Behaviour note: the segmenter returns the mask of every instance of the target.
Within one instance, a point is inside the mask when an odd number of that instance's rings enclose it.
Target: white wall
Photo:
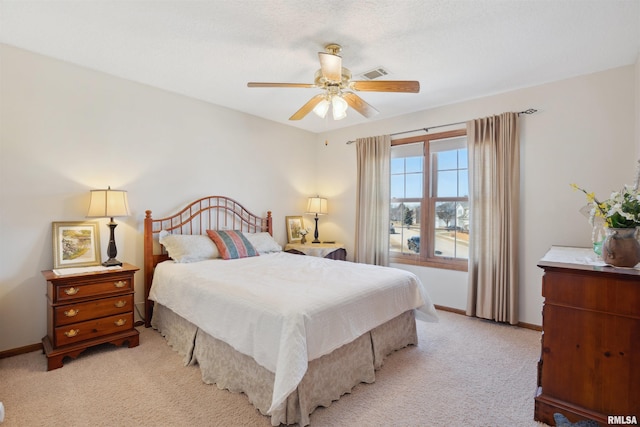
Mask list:
[[[4,45],[0,45],[0,284],[0,351],[38,343],[46,333],[45,283],[40,272],[53,267],[51,236],[51,221],[85,220],[91,189],[111,187],[128,191],[131,217],[117,219],[116,238],[119,259],[142,267],[142,223],[145,209],[152,209],[156,218],[168,214],[196,198],[211,195],[228,195],[258,215],[273,210],[275,238],[283,245],[286,240],[283,216],[302,213],[307,196],[316,192],[314,166],[307,161],[313,154],[315,137],[309,133],[178,95],[103,74]],[[102,253],[105,260],[108,231],[105,220],[101,220]],[[140,271],[136,276],[136,301],[143,301],[142,275]]]
[[[351,255],[354,248],[356,166],[355,146],[344,143],[359,137],[391,133],[457,122],[509,111],[520,111],[530,108],[539,109],[537,114],[521,116],[521,184],[520,321],[541,325],[541,271],[535,264],[552,245],[589,246],[591,231],[587,221],[578,211],[586,202],[582,194],[573,191],[568,184],[577,183],[603,197],[634,179],[637,160],[640,156],[636,123],[639,111],[636,106],[638,65],[624,67],[438,108],[324,134],[317,136],[319,191],[330,199],[330,214],[323,219],[324,233],[334,239],[344,241]],[[467,273],[394,265],[416,272],[427,287],[436,304],[462,309],[466,308]]]

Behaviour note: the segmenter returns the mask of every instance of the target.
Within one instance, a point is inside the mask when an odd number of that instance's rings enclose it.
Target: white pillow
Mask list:
[[[268,232],[253,233],[243,232],[243,234],[260,254],[263,254],[275,252],[281,252],[282,248],[273,238]]]
[[[210,259],[220,258],[220,254],[214,242],[206,235],[187,235],[171,234],[164,230],[159,233],[159,241],[165,248],[170,256],[175,262],[182,263],[187,263]]]

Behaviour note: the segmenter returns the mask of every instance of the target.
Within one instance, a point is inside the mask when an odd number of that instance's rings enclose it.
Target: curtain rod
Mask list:
[[[451,126],[458,125],[466,123],[466,121],[462,121],[464,122],[459,122],[439,125],[428,127],[412,130],[393,133],[389,134],[392,136],[420,131],[429,132],[429,130],[438,128]],[[531,108],[523,111],[518,112],[517,115],[526,114],[534,114],[539,110]],[[351,144],[357,141],[347,141],[346,144]]]

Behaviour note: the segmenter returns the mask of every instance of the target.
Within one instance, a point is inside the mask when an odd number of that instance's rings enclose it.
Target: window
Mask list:
[[[391,175],[390,226],[390,258],[392,262],[405,263],[460,270],[467,270],[469,229],[468,172],[466,129],[422,136],[402,139],[392,141],[390,171]]]

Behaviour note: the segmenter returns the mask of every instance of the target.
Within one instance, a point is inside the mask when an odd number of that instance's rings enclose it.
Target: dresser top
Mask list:
[[[571,247],[561,246],[552,246],[550,249],[538,263],[538,267],[545,269],[550,268],[561,268],[588,271],[613,273],[640,277],[640,268],[625,268],[609,266],[590,248]]]
[[[92,267],[84,268],[71,268],[42,271],[43,276],[49,281],[76,277],[81,276],[98,275],[120,273],[128,273],[137,271],[140,269],[134,265],[126,263],[123,263],[123,265],[119,267],[107,267],[96,266],[94,272]],[[55,274],[57,273],[63,273],[61,274]]]

